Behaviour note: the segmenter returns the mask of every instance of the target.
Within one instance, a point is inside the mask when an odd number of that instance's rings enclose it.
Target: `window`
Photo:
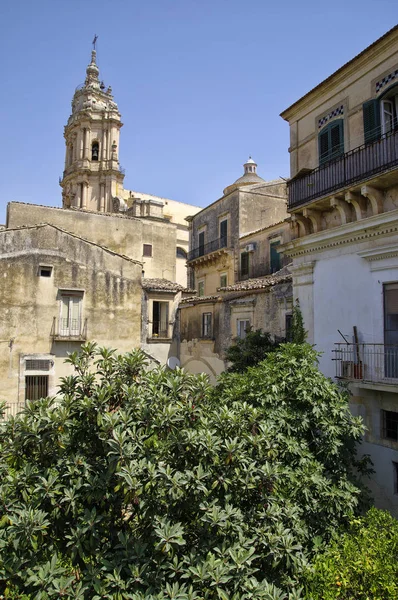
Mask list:
[[[237,337],[242,338],[240,339],[245,339],[247,332],[250,331],[251,326],[250,324],[250,320],[240,319],[238,319],[237,324]]]
[[[198,238],[199,242],[198,247],[199,245],[199,256],[200,256],[204,255],[205,251],[205,231],[201,231],[199,234]]]
[[[43,360],[37,359],[26,359],[25,366],[25,370],[28,371],[28,370],[33,371],[49,371],[51,366],[51,362],[50,360],[42,359]]]
[[[285,335],[287,343],[292,341],[293,333],[292,329],[293,325],[293,315],[291,314],[286,314],[285,317]]]
[[[226,287],[228,285],[227,281],[228,281],[227,277],[227,273],[221,273],[220,276],[220,287]]]
[[[397,494],[398,494],[398,464],[397,462],[393,462],[393,468],[394,486],[394,493]]]
[[[146,257],[152,257],[152,245],[150,244],[143,244],[143,256]]]
[[[169,302],[159,301],[153,301],[152,331],[152,336],[154,337],[169,338],[169,325],[168,320],[169,306]]]
[[[72,336],[76,337],[81,335],[82,327],[82,307],[83,293],[77,293],[69,292],[61,294],[60,309],[59,335],[67,337]]]
[[[203,313],[202,316],[202,337],[204,338],[208,338],[212,337],[212,313]]]
[[[398,441],[398,412],[389,411],[381,410],[382,424],[382,433],[381,431],[382,438],[391,440]]]
[[[40,277],[51,277],[52,271],[52,266],[40,266],[39,269],[39,273]]]
[[[319,164],[323,164],[339,156],[344,153],[344,122],[342,119],[338,119],[333,121],[328,125],[323,128],[318,137],[319,147]]]
[[[202,281],[198,281],[198,295],[199,297],[204,296],[205,291],[204,290],[204,280],[200,280]]]
[[[383,286],[384,296],[384,365],[385,377],[392,378],[398,378],[398,283],[390,283]]]
[[[178,258],[187,259],[187,253],[183,248],[179,247],[177,247],[176,252],[176,257]]]
[[[278,240],[279,241],[270,242],[270,272],[273,273],[279,271],[281,267],[280,262],[280,255],[278,251],[278,246],[280,245],[280,241]]]
[[[229,219],[225,218],[222,220],[220,220],[219,225],[219,232],[220,248],[226,247],[227,246],[228,234],[228,220]]]
[[[25,400],[30,400],[32,401],[47,397],[48,395],[48,375],[31,375],[25,377]]]
[[[241,261],[241,270],[240,268],[241,273],[241,277],[248,277],[249,275],[249,253],[245,251],[243,252],[242,252],[240,257]]]
[[[364,136],[364,140],[366,144],[378,140],[382,135],[386,135],[397,129],[398,123],[398,86],[396,85],[385,92],[382,98],[371,99],[363,104],[363,114]]]
[[[98,141],[94,141],[92,144],[91,151],[91,160],[94,161],[98,161],[99,159],[99,145]]]

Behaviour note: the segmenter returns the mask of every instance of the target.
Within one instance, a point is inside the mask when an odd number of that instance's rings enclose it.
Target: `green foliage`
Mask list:
[[[0,425],[0,593],[9,598],[43,599],[64,597],[82,599],[262,600],[297,600],[302,598],[298,578],[316,549],[339,526],[352,518],[362,494],[352,475],[355,446],[362,434],[362,423],[349,414],[347,397],[318,372],[314,363],[316,355],[309,346],[288,344],[269,354],[264,362],[242,374],[225,374],[217,388],[211,389],[205,376],[194,376],[178,369],[173,372],[161,368],[145,372],[145,357],[140,351],[121,356],[88,343],[79,354],[72,354],[69,360],[76,372],[63,380],[60,397],[29,403],[23,414]]]
[[[296,302],[293,307],[292,324],[292,328],[290,336],[290,341],[297,344],[302,344],[306,342],[307,334],[308,333],[305,329],[304,322],[298,298]]]
[[[254,366],[265,359],[268,353],[274,351],[280,344],[280,340],[273,340],[269,333],[263,333],[261,329],[255,330],[247,330],[246,336],[243,339],[238,337],[234,339],[234,344],[230,346],[226,352],[226,360],[232,364],[228,370],[231,372],[243,372],[249,367]]]
[[[349,532],[339,537],[330,545],[326,551],[318,556],[312,569],[308,571],[305,578],[306,582],[306,599],[311,600],[396,600],[398,596],[398,521],[388,513],[372,508],[365,517],[352,520]]]

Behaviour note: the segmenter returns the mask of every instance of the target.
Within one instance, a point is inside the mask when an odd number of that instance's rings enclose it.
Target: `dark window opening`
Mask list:
[[[220,248],[226,247],[227,246],[228,228],[228,221],[229,220],[225,219],[219,222],[219,228]]]
[[[143,256],[146,257],[152,257],[152,245],[150,244],[143,244]]]
[[[212,335],[212,313],[203,313],[202,316],[202,337],[205,338],[210,338]]]
[[[205,232],[203,231],[204,232],[200,232],[198,238],[199,242],[198,247],[199,245],[199,253],[198,251],[199,256],[200,256],[204,255],[205,239]]]
[[[248,277],[249,275],[249,253],[247,252],[242,252],[241,255],[241,277]]]
[[[388,411],[382,410],[382,437],[389,440],[398,441],[398,412]]]
[[[394,493],[397,494],[398,494],[398,464],[397,462],[393,462],[394,476]]]
[[[33,401],[42,398],[46,398],[48,395],[48,376],[44,375],[38,376],[25,376],[25,400],[29,400]]]
[[[280,253],[279,255],[278,248],[279,244],[280,246],[280,241],[270,242],[270,273],[274,273],[280,270],[281,266]]]
[[[385,284],[383,289],[384,293],[384,341],[385,345],[384,350],[384,368],[385,376],[389,378],[398,378],[398,283],[393,283],[389,284]]]
[[[169,307],[168,302],[153,301],[153,310],[152,331],[152,335],[155,337],[168,338],[168,309]]]
[[[95,140],[92,144],[91,155],[91,160],[94,161],[98,161],[99,159],[99,143],[96,141]]]
[[[177,247],[176,252],[176,256],[177,258],[181,258],[186,259],[187,257],[187,253],[183,248],[179,247]]]
[[[291,342],[293,337],[293,316],[292,314],[288,314],[286,315],[285,316],[285,334],[286,340],[287,342]]]
[[[39,275],[42,277],[51,277],[52,271],[52,267],[50,266],[40,266],[39,271]]]

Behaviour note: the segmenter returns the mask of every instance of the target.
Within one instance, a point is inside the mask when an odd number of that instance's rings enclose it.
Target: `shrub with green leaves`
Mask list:
[[[308,570],[305,576],[306,598],[312,600],[397,600],[398,596],[398,521],[392,517],[389,513],[372,508],[365,517],[352,520],[349,532],[339,536],[332,542],[326,551],[318,556],[312,568]]]
[[[254,366],[265,359],[268,353],[276,350],[279,346],[282,340],[273,339],[269,333],[261,331],[261,329],[255,330],[248,329],[244,338],[235,338],[233,344],[226,350],[226,360],[231,364],[228,370],[231,372],[243,372],[249,367]]]
[[[69,359],[76,372],[62,381],[60,396],[28,404],[23,414],[0,425],[0,593],[9,598],[47,599],[63,597],[81,599],[145,599],[296,600],[302,597],[298,580],[317,547],[331,536],[334,529],[349,521],[358,508],[362,492],[353,474],[356,445],[362,435],[362,422],[349,414],[347,397],[315,368],[316,353],[308,346],[288,344],[268,356],[264,362],[242,374],[225,374],[217,388],[211,389],[205,376],[193,376],[181,370],[145,370],[145,356],[139,351],[122,356],[89,343]]]

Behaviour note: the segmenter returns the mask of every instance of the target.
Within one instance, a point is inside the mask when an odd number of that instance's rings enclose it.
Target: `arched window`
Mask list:
[[[176,256],[177,258],[181,258],[186,259],[187,257],[187,253],[183,248],[179,247],[177,247],[176,252]]]
[[[94,161],[98,161],[99,159],[99,145],[98,141],[94,141],[92,142],[91,153],[91,160]]]

